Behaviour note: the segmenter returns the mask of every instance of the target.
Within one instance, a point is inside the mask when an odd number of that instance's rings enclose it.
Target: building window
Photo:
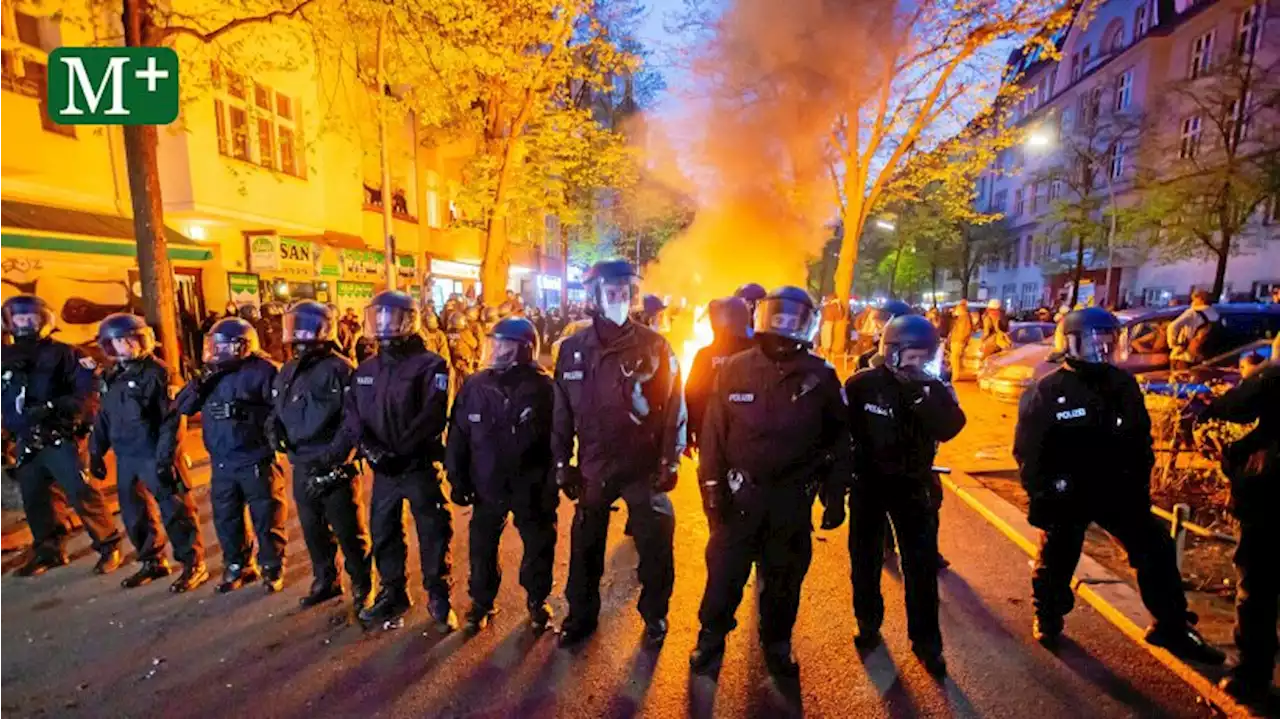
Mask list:
[[[1238,57],[1245,57],[1256,50],[1263,22],[1264,3],[1259,1],[1242,11],[1238,19],[1235,49]]]
[[[1136,9],[1134,19],[1134,40],[1136,41],[1147,34],[1148,26],[1148,11],[1145,3]]]
[[[1191,159],[1195,157],[1198,151],[1201,135],[1201,116],[1192,116],[1183,120],[1180,134],[1179,157],[1183,159]]]
[[[1039,193],[1040,187],[1039,183],[1033,183],[1030,185],[1029,196],[1030,212],[1035,213],[1038,209],[1040,201]]]
[[[1079,79],[1082,74],[1082,66],[1080,60],[1080,52],[1072,53],[1070,64],[1071,78],[1073,82]]]
[[[1021,300],[1023,309],[1028,309],[1040,305],[1040,291],[1038,283],[1030,282],[1032,283],[1023,283]]]
[[[1212,30],[1192,40],[1188,77],[1194,79],[1207,73],[1211,66],[1215,31]]]
[[[1129,69],[1117,77],[1114,93],[1114,98],[1113,109],[1116,111],[1123,111],[1128,109],[1131,102],[1133,79],[1133,70]]]
[[[1087,128],[1092,127],[1099,117],[1101,104],[1102,91],[1102,87],[1096,87],[1085,92],[1080,95],[1080,109],[1079,111],[1082,127]]]
[[[1239,98],[1231,102],[1227,109],[1225,130],[1224,134],[1229,144],[1228,150],[1235,150],[1239,144],[1247,139],[1250,128],[1250,120],[1252,93],[1248,92],[1243,98]]]
[[[1108,53],[1114,53],[1120,51],[1124,46],[1124,28],[1122,23],[1117,19],[1114,24],[1110,27],[1104,42],[1104,51]]]
[[[1025,268],[1031,266],[1032,262],[1034,242],[1034,239],[1033,235],[1029,234],[1023,238],[1022,255],[1022,264]]]
[[[301,115],[297,99],[276,91],[269,86],[251,81],[241,74],[225,68],[216,63],[212,67],[212,77],[216,95],[214,103],[219,153],[233,158],[257,163],[262,166],[304,179],[306,166],[301,141]]]
[[[42,127],[45,131],[71,138],[76,138],[75,126],[56,124],[51,120],[47,105],[48,92],[47,88],[48,76],[47,66],[42,56],[61,45],[59,19],[51,16],[38,17],[14,10],[12,14],[13,22],[5,22],[2,29],[6,48],[2,52],[2,89],[36,99]],[[6,21],[10,19],[6,8]]]
[[[994,212],[1004,212],[1005,210],[1007,199],[1007,190],[1001,190],[994,193],[992,201],[989,209]]]
[[[1109,165],[1110,179],[1117,180],[1123,176],[1124,170],[1124,160],[1126,149],[1124,141],[1117,141],[1111,146],[1109,154]]]
[[[1014,195],[1014,201],[1013,216],[1021,216],[1024,212],[1024,195],[1023,190],[1020,188],[1015,190]]]

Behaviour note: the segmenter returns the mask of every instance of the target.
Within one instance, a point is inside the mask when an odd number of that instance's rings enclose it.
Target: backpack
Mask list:
[[[1220,333],[1220,321],[1211,321],[1203,311],[1196,310],[1202,321],[1196,328],[1188,341],[1186,351],[1193,361],[1203,361],[1208,355],[1208,351],[1212,348],[1217,337]]]

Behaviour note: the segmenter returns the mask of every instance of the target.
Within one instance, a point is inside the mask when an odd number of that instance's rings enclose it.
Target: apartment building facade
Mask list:
[[[432,142],[411,116],[393,119],[389,142],[391,188],[383,192],[374,99],[350,66],[311,44],[307,32],[275,22],[256,36],[210,45],[179,38],[183,94],[180,119],[159,132],[159,164],[170,255],[178,283],[180,311],[198,319],[227,305],[312,298],[357,309],[385,285],[382,201],[391,202],[398,286],[440,303],[451,292],[478,291],[481,233],[459,221],[453,201],[473,148],[465,142]],[[89,45],[110,34],[87,2],[53,14],[46,5],[6,2],[3,23],[3,127],[2,204],[3,293],[36,292],[54,304],[64,336],[77,343],[91,337],[97,321],[110,312],[137,306],[139,290],[122,131],[112,127],[62,127],[50,122],[44,108],[48,53],[60,45]],[[546,248],[515,248],[509,285],[531,301],[558,302],[562,266],[555,242]],[[184,0],[195,18],[201,0]]]
[[[1167,88],[1212,66],[1230,53],[1253,52],[1264,58],[1257,66],[1271,67],[1280,45],[1276,13],[1269,12],[1267,0],[1106,0],[1098,5],[1087,23],[1078,21],[1055,38],[1061,60],[1050,60],[1033,51],[1014,53],[1010,69],[1025,91],[1009,118],[1027,128],[1026,142],[1005,151],[978,181],[978,209],[1003,213],[997,245],[980,271],[977,293],[982,299],[997,298],[1012,310],[1062,304],[1071,294],[1076,256],[1073,239],[1060,229],[1061,215],[1052,213],[1053,204],[1089,198],[1099,209],[1143,201],[1134,186],[1144,153],[1175,151],[1190,129],[1198,133],[1207,120],[1191,108],[1171,103]],[[1204,256],[1169,262],[1140,242],[1094,243],[1086,249],[1079,301],[1162,305],[1185,299],[1193,289],[1212,287],[1217,263]],[[1280,211],[1274,198],[1262,206],[1236,244],[1239,253],[1228,260],[1224,298],[1265,297],[1280,280]],[[1084,162],[1089,169],[1088,189],[1059,169]],[[1098,210],[1099,233],[1106,233],[1107,218]]]

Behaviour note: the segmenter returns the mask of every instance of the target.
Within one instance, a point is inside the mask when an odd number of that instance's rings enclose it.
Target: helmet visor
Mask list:
[[[52,312],[45,306],[32,303],[28,305],[18,304],[4,308],[3,315],[3,324],[6,331],[16,338],[37,337],[42,337],[52,330],[54,320]]]
[[[215,365],[247,357],[253,350],[251,341],[243,337],[228,337],[224,335],[216,335],[212,334],[205,337],[203,356],[204,362]]]
[[[284,315],[282,323],[284,342],[289,343],[321,343],[333,340],[333,324],[321,316],[291,312]]]
[[[109,357],[117,361],[127,361],[136,360],[151,354],[155,345],[154,335],[150,331],[121,337],[101,338],[99,342],[100,349]]]
[[[531,358],[531,352],[526,344],[515,340],[491,336],[486,341],[482,356],[482,365],[488,368],[503,370],[519,364],[528,362]]]
[[[756,312],[754,329],[757,334],[772,334],[803,343],[812,343],[817,326],[815,321],[816,315],[812,307],[799,301],[780,298],[768,298],[760,302]]]
[[[1090,363],[1110,363],[1114,361],[1117,344],[1117,331],[1110,329],[1090,329],[1082,331],[1069,333],[1066,337],[1068,356],[1077,360]]]
[[[420,316],[417,310],[395,307],[370,305],[366,310],[364,327],[366,335],[373,339],[394,339],[407,337],[417,332],[420,326]]]

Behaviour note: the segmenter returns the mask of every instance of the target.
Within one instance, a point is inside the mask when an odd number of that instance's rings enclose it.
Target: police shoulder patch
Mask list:
[[[753,403],[755,399],[754,393],[740,392],[736,392],[728,394],[728,400],[733,403]]]
[[[449,379],[447,374],[441,373],[435,376],[434,383],[436,389],[442,391],[448,391]]]
[[[372,386],[374,383],[374,377],[370,376],[356,376],[356,384],[363,386]]]
[[[584,375],[583,370],[576,370],[572,371],[567,371],[562,373],[562,378],[565,380],[582,380]]]

